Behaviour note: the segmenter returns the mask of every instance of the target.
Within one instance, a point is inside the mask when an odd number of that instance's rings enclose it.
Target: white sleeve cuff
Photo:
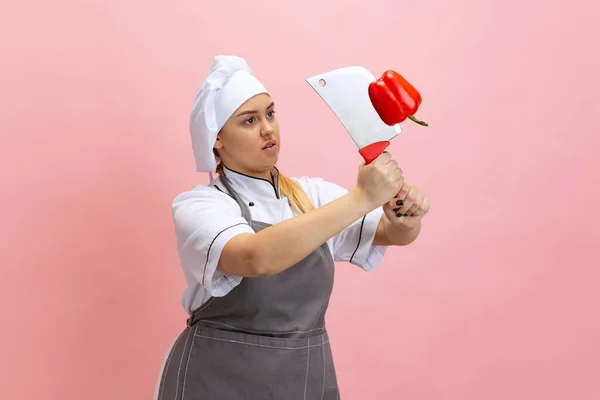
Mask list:
[[[222,297],[228,293],[242,281],[241,277],[223,273],[222,271],[216,270],[224,247],[231,238],[243,233],[254,233],[253,229],[245,222],[240,222],[224,229],[217,234],[208,247],[205,264],[202,270],[202,276],[198,276],[199,283],[207,290],[209,296]],[[202,252],[191,248],[186,250],[191,256],[196,256]]]
[[[364,216],[360,224],[360,230],[359,232],[357,246],[350,260],[350,263],[360,267],[367,271],[371,271],[377,267],[382,261],[387,249],[387,246],[375,246],[373,244],[378,226],[383,215],[383,209],[380,207]]]

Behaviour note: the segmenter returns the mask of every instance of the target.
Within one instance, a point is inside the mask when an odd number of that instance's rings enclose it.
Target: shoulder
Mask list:
[[[218,187],[218,180],[209,185],[199,185],[191,189],[182,192],[176,195],[172,202],[172,209],[173,217],[177,220],[185,219],[191,216],[197,216],[200,214],[213,214],[216,218],[221,214],[240,214],[239,207],[235,201],[230,195]]]
[[[314,177],[300,176],[291,178],[298,183],[311,199],[316,206],[321,206],[348,193],[347,189],[335,183],[331,182],[319,177]]]

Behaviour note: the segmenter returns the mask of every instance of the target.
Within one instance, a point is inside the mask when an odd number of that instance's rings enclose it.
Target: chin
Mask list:
[[[278,162],[279,158],[279,154],[273,154],[268,157],[268,163],[271,163],[276,164]]]
[[[275,166],[276,166],[279,160],[278,161],[278,157],[269,157],[269,159],[267,160],[263,160],[263,162],[259,164],[261,166],[258,168],[265,170],[269,170]]]

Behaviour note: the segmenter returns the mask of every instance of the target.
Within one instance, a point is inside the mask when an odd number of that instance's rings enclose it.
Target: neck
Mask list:
[[[271,171],[271,169],[267,170],[253,170],[239,169],[227,167],[225,166],[228,170],[255,178],[263,179],[268,181],[273,184],[273,177]]]

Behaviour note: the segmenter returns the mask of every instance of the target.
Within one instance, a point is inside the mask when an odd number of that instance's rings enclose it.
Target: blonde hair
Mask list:
[[[280,173],[279,174],[279,183],[282,194],[288,198],[290,205],[295,212],[299,214],[305,213],[314,210],[314,205],[307,194],[297,182],[290,178]]]
[[[280,190],[283,196],[287,197],[289,203],[292,209],[298,214],[302,214],[314,210],[314,205],[307,194],[297,182],[290,178],[280,173],[279,174],[279,182]],[[223,164],[219,160],[216,171],[219,175],[223,173]],[[215,156],[219,157],[218,155],[215,149]]]

